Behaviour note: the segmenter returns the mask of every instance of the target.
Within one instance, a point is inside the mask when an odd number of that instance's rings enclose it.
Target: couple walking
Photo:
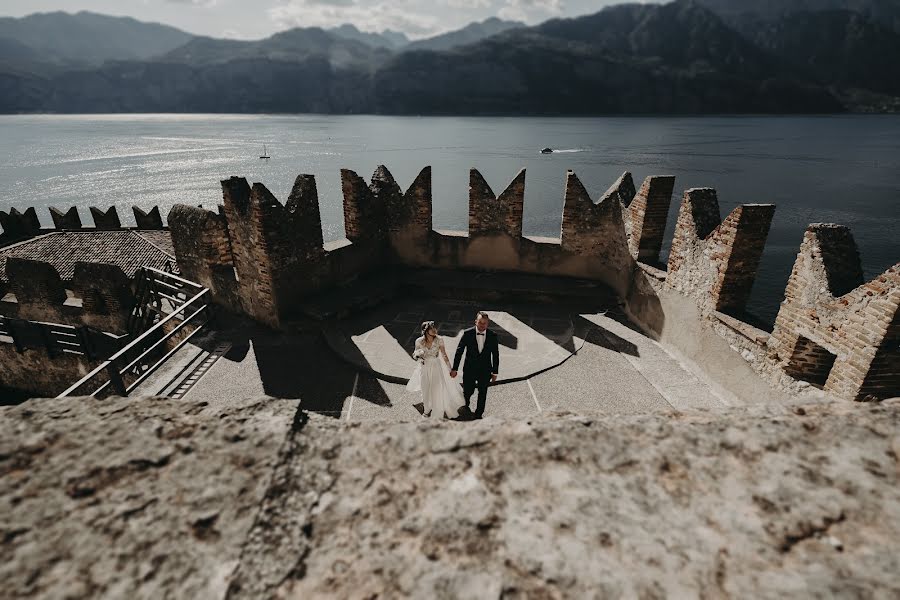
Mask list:
[[[419,362],[407,387],[410,391],[421,391],[423,395],[424,413],[432,418],[456,418],[461,416],[460,411],[464,406],[471,412],[470,399],[477,388],[478,394],[474,418],[481,419],[485,409],[488,385],[496,380],[499,369],[499,349],[497,334],[488,329],[490,321],[487,313],[480,311],[476,314],[475,326],[465,331],[457,348],[452,366],[446,352],[443,339],[438,335],[433,320],[422,323],[422,336],[416,340],[413,358]],[[459,366],[465,353],[462,375],[462,390],[456,380]]]

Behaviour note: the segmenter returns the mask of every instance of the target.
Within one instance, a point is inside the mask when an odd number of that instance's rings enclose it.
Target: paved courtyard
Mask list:
[[[448,355],[451,361],[464,331],[473,326],[476,312],[482,304],[450,300],[413,300],[402,302],[392,302],[353,318],[339,322],[325,331],[327,344],[360,370],[397,383],[407,380],[415,365],[412,356],[416,339],[421,336],[421,323],[426,320],[433,320],[446,345]],[[524,379],[557,366],[572,356],[585,342],[584,337],[594,326],[571,309],[533,305],[509,306],[490,310],[491,328],[498,336],[501,369],[498,384]]]
[[[413,302],[399,306],[392,304],[369,313],[364,319],[343,322],[341,332],[285,334],[246,322],[225,330],[207,332],[194,346],[188,346],[142,386],[138,393],[164,395],[214,403],[224,398],[252,398],[268,396],[301,403],[304,409],[348,421],[422,419],[420,394],[408,392],[401,382],[384,381],[376,376],[377,369],[404,380],[415,366],[410,356],[420,322],[426,316],[437,321],[452,353],[459,335],[475,318],[472,304]],[[574,312],[563,306],[536,306],[493,309],[494,327],[501,336],[501,378],[507,382],[490,387],[485,416],[526,417],[551,410],[596,411],[610,414],[724,406],[735,402],[717,393],[658,344],[640,333],[613,311]],[[332,339],[343,336],[342,347]]]

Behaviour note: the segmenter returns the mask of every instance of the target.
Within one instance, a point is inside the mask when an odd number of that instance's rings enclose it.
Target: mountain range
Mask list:
[[[432,39],[412,41],[399,32],[368,33],[348,24],[334,29],[296,28],[256,41],[223,40],[187,34],[171,27],[88,13],[55,13],[0,19],[0,112],[290,112],[423,114],[784,113],[815,113],[853,110],[880,111],[900,109],[900,0],[769,0],[747,3],[737,0],[677,0],[668,4],[622,4],[583,17],[551,20],[533,27],[493,18]]]

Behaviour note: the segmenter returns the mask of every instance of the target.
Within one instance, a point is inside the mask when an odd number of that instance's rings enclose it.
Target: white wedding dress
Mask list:
[[[424,364],[419,362],[406,388],[411,391],[421,391],[423,395],[424,412],[434,419],[449,418],[455,418],[459,415],[459,411],[465,404],[462,388],[450,375],[449,368],[446,363],[446,354],[443,339],[437,335],[430,348],[426,347],[424,337],[416,339],[414,357],[420,357]]]

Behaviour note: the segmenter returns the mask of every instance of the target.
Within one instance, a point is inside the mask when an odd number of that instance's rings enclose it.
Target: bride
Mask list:
[[[422,336],[416,340],[413,358],[419,362],[407,387],[410,391],[422,391],[425,415],[434,418],[455,418],[459,416],[459,411],[465,404],[463,393],[458,383],[450,377],[450,362],[445,349],[443,339],[438,336],[434,321],[427,321],[421,324]]]

